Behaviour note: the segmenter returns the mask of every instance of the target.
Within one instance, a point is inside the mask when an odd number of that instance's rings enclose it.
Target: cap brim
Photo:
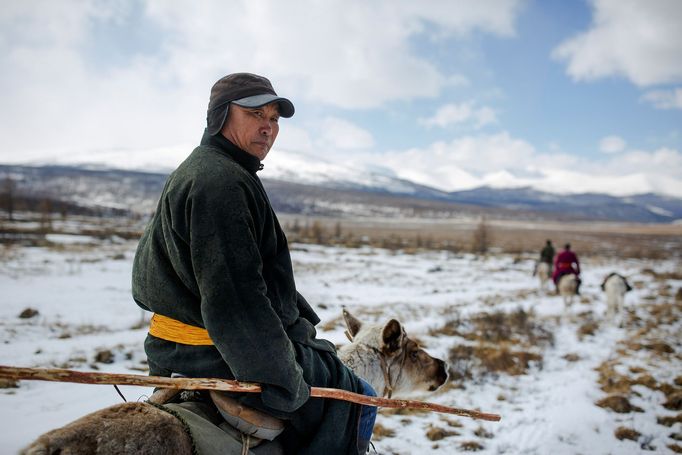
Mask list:
[[[295,111],[293,104],[288,99],[271,94],[261,94],[242,98],[237,100],[233,100],[232,103],[242,107],[251,108],[257,108],[275,102],[277,102],[279,106],[279,113],[281,117],[289,118],[293,116]]]

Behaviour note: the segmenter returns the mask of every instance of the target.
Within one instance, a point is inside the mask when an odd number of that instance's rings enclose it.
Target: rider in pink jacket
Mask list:
[[[577,276],[579,284],[580,267],[578,259],[575,253],[571,249],[571,245],[567,243],[562,251],[555,257],[554,268],[552,276],[553,280],[556,286],[562,275],[574,273]]]

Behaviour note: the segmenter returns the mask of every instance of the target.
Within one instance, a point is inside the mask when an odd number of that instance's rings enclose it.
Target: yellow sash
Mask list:
[[[206,329],[184,323],[166,316],[155,313],[152,317],[150,323],[149,333],[155,337],[169,341],[189,345],[201,346],[214,345]]]

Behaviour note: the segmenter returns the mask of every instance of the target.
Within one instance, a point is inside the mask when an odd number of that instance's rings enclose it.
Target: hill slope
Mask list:
[[[437,189],[374,172],[340,167],[326,167],[318,169],[263,174],[263,180],[277,212],[297,214],[350,217],[380,216],[394,218],[408,217],[447,218],[470,216],[487,216],[512,219],[571,219],[640,222],[670,222],[682,218],[682,200],[653,194],[619,197],[602,194],[559,195],[537,191],[529,188],[513,189],[478,188],[473,190],[448,193]],[[10,194],[16,199],[50,199],[89,208],[121,210],[144,215],[153,211],[167,175],[160,173],[64,166],[38,166],[0,165],[0,206],[5,208]]]

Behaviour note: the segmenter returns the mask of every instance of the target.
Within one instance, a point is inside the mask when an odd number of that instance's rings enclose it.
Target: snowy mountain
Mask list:
[[[284,213],[330,216],[364,216],[446,218],[483,215],[513,219],[586,219],[637,222],[672,222],[682,218],[682,199],[651,194],[623,197],[589,193],[568,195],[543,192],[528,188],[503,189],[486,187],[450,193],[395,177],[385,170],[332,164],[288,154],[285,159],[275,155],[266,162],[265,169],[260,174],[276,209]],[[0,165],[0,201],[4,206],[10,193],[17,203],[28,204],[47,199],[95,211],[118,210],[141,214],[152,212],[168,174],[115,169],[103,169],[80,166],[40,166]]]
[[[530,188],[498,189],[487,187],[483,187],[472,190],[450,193],[450,200],[460,203],[487,207],[496,207],[509,209],[539,211],[540,212],[574,214],[589,219],[599,219],[619,221],[659,222],[671,222],[682,218],[682,199],[675,198],[653,194],[646,194],[623,197],[592,193],[562,195],[538,191]]]

